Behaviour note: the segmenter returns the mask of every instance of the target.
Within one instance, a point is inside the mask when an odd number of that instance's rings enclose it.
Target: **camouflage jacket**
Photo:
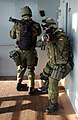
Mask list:
[[[51,65],[52,64],[66,64],[68,62],[70,54],[71,51],[69,42],[68,38],[64,33],[60,32],[55,35],[56,36],[56,40],[55,44],[51,41],[50,40],[46,46],[46,49],[48,57],[49,57]]]

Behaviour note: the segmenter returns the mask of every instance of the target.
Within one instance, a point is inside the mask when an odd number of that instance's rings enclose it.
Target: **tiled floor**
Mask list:
[[[76,115],[74,110],[73,110],[72,106],[64,89],[62,86],[59,86],[59,98],[58,103],[59,101],[59,107],[57,111],[50,114],[47,114],[45,111],[46,107],[47,107],[49,102],[48,101],[48,95],[46,94],[41,94],[37,93],[33,96],[29,96],[27,91],[22,91],[18,92],[16,89],[16,81],[12,80],[8,80],[4,81],[5,80],[1,81],[0,82],[0,120],[78,120],[78,119]],[[36,89],[39,85],[39,81],[37,79],[35,83]],[[25,81],[28,85],[27,80],[25,80],[24,79],[24,83]]]

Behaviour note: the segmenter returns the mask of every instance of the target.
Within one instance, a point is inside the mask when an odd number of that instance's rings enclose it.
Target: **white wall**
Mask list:
[[[65,31],[66,24],[65,20],[66,21],[65,11],[66,12],[65,6],[68,1],[68,18],[67,23],[68,21],[67,25],[68,23],[67,29],[67,33],[69,36],[71,40],[73,48],[74,58],[74,68],[72,72],[71,70],[71,72],[66,78],[65,87],[70,100],[77,114],[78,114],[78,58],[77,60],[78,56],[78,0],[60,0],[60,4],[61,2],[60,6],[62,14],[61,13],[60,17],[63,21],[62,24],[60,19],[59,21],[60,23],[59,24]]]
[[[41,23],[41,20],[44,19],[40,17],[39,12],[40,9],[44,9],[45,11],[45,15],[49,17],[53,17],[56,20],[57,17],[56,10],[58,7],[60,3],[59,1],[61,0],[56,1],[58,0],[47,0],[49,1],[45,0],[0,0],[0,12],[1,10],[0,15],[0,76],[16,76],[16,67],[14,63],[9,57],[9,51],[15,49],[14,46],[15,41],[10,38],[9,36],[9,32],[11,28],[13,25],[14,24],[8,21],[10,16],[20,19],[20,8],[24,6],[29,5],[32,10],[33,14],[33,19],[36,20],[36,21]],[[37,49],[39,58],[38,66],[36,68],[36,75],[39,75],[42,70],[42,69],[46,63],[47,59],[47,55],[46,55],[45,51],[41,51],[40,49]]]

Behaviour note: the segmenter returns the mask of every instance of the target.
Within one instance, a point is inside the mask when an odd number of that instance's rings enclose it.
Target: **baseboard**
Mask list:
[[[0,80],[16,80],[18,78],[15,76],[0,76]],[[35,79],[37,80],[40,79],[39,75],[35,75]],[[25,75],[23,79],[26,80],[29,78],[26,76]]]

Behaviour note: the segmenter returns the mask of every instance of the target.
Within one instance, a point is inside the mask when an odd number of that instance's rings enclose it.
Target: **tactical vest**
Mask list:
[[[47,48],[47,52],[48,56],[50,59],[51,64],[67,64],[67,61],[68,63],[71,59],[72,52],[70,42],[67,37],[64,33],[58,32],[60,33],[55,35],[56,38],[53,40],[56,42],[51,41],[48,43]]]
[[[32,49],[32,46],[33,48],[36,46],[33,44],[33,40],[32,40],[32,22],[28,22],[28,21],[23,21],[21,23],[19,23],[19,27],[20,27],[20,37],[19,38],[18,46],[21,50],[29,50]],[[33,47],[34,46],[34,47]]]

